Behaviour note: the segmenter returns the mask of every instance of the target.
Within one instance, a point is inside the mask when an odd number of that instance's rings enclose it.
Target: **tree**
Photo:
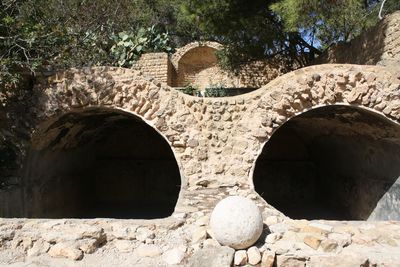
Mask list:
[[[274,10],[270,8],[276,1],[255,0],[250,3],[245,0],[220,0],[216,1],[208,0],[204,1],[200,0],[190,0],[181,4],[181,13],[185,24],[197,24],[200,31],[199,37],[215,40],[221,42],[225,45],[225,49],[218,54],[223,67],[234,69],[239,67],[244,63],[255,60],[279,56],[282,62],[286,64],[289,69],[304,65],[310,60],[307,56],[306,52],[321,53],[318,49],[308,43],[299,32],[294,32],[285,31],[284,23]]]
[[[98,65],[120,65],[128,67],[144,52],[159,51],[170,51],[175,46],[181,46],[193,40],[213,40],[223,43],[226,47],[219,55],[223,66],[234,68],[249,61],[271,57],[278,57],[286,62],[289,69],[308,64],[314,55],[335,42],[348,41],[376,22],[380,1],[375,0],[220,0],[2,0],[0,4],[0,89],[16,83],[21,72],[35,73],[38,69],[49,68],[62,68]],[[400,2],[396,0],[386,0],[384,15],[400,8]],[[121,40],[125,35],[129,41]]]
[[[175,28],[175,9],[169,6],[166,0],[45,0],[5,0],[0,2],[0,89],[4,92],[6,88],[17,87],[17,83],[21,80],[21,73],[34,74],[38,69],[49,68],[58,69],[62,68],[99,65],[120,65],[121,52],[116,59],[113,48],[119,41],[122,31],[131,36],[139,36],[139,33],[145,33],[146,37],[155,40],[146,40],[141,46],[145,49],[138,49],[138,44],[135,49],[135,58],[143,52],[170,50],[171,44],[169,36],[165,36],[166,30]]]
[[[334,43],[341,41],[349,41],[377,22],[380,1],[374,0],[282,0],[276,1],[256,0],[251,2],[243,0],[192,0],[182,3],[181,12],[185,24],[191,24],[198,25],[201,32],[198,36],[223,42],[227,46],[220,57],[226,65],[235,66],[247,61],[272,57],[279,55],[289,63],[289,68],[307,65],[315,56]],[[385,6],[385,14],[400,9],[400,2],[396,0],[388,0]]]
[[[236,65],[242,62],[264,57],[268,54],[276,52],[276,46],[281,40],[281,35],[279,23],[277,23],[275,15],[269,10],[268,5],[273,1],[259,0],[250,1],[242,0],[190,0],[182,3],[180,10],[180,20],[181,24],[198,26],[198,34],[193,38],[204,39],[211,39],[223,43],[226,47],[222,54],[224,60],[226,65]]]
[[[304,36],[309,37],[309,43],[314,46],[323,47],[328,46],[337,41],[349,41],[367,27],[369,22],[366,18],[369,12],[365,5],[365,1],[361,0],[332,0],[328,1],[312,0],[284,0],[271,5],[271,9],[279,15],[284,25],[287,32],[297,32]]]

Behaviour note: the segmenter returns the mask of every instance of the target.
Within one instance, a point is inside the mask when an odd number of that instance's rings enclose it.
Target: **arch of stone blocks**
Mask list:
[[[146,232],[155,234],[154,242],[160,246],[159,257],[154,258],[142,257],[154,266],[169,249],[177,247],[176,239],[185,246],[187,260],[194,255],[206,237],[195,240],[193,234],[204,233],[210,213],[218,200],[233,194],[245,196],[254,200],[262,210],[265,224],[274,231],[271,235],[280,234],[283,228],[284,239],[274,244],[265,244],[273,251],[279,251],[286,242],[292,242],[296,245],[278,255],[273,254],[280,267],[287,258],[303,265],[307,261],[319,265],[329,257],[333,261],[353,260],[355,253],[361,253],[363,258],[354,260],[358,265],[370,262],[398,263],[398,222],[363,222],[291,220],[267,204],[254,190],[253,179],[253,169],[256,161],[269,139],[286,122],[298,115],[322,106],[345,105],[375,112],[396,123],[400,122],[400,78],[398,70],[385,67],[348,65],[318,65],[292,72],[278,78],[262,88],[247,94],[224,98],[201,98],[185,95],[167,86],[146,79],[133,70],[105,67],[67,70],[40,81],[34,88],[24,120],[32,130],[31,134],[38,131],[42,122],[75,110],[87,110],[93,108],[104,108],[119,109],[140,117],[166,138],[174,153],[182,175],[181,194],[173,216],[160,220],[127,220],[100,219],[86,220],[62,220],[0,219],[3,232],[2,245],[8,252],[15,242],[21,251],[27,238],[39,244],[43,243],[49,247],[37,254],[49,254],[58,258],[57,249],[74,244],[66,248],[77,254],[68,257],[76,260],[96,250],[98,245],[88,249],[86,242],[95,241],[106,249],[123,252],[134,250],[133,256],[143,244],[134,236],[147,236]],[[332,252],[322,252],[308,245],[308,234],[313,235],[318,232],[323,234],[323,243],[327,236],[348,235],[354,246],[347,243]],[[1,192],[0,201],[6,205],[14,201],[6,192]],[[13,262],[13,256],[6,256],[8,262]],[[292,253],[303,253],[300,259]],[[87,264],[93,257],[84,257]],[[133,244],[127,251],[126,244]],[[378,237],[371,241],[371,235]],[[26,255],[26,248],[20,255]],[[70,236],[78,236],[71,241]]]
[[[319,107],[338,105],[342,105],[359,108],[373,112],[397,124],[400,122],[400,77],[396,69],[374,66],[368,66],[328,64],[313,66],[289,73],[278,78],[266,86],[256,91],[253,95],[265,89],[265,94],[257,96],[258,102],[257,110],[260,114],[261,120],[259,124],[265,133],[266,138],[261,141],[261,147],[263,147],[274,132],[287,121],[301,114]],[[265,108],[267,112],[260,112]]]
[[[41,105],[31,115],[43,120],[57,114],[65,113],[75,108],[98,107],[112,107],[133,113],[155,128],[167,139],[175,154],[182,173],[182,186],[193,187],[206,183],[211,186],[240,184],[252,186],[252,168],[264,145],[275,130],[291,117],[318,106],[340,104],[363,107],[375,111],[396,122],[400,121],[400,97],[399,93],[400,79],[396,70],[375,66],[339,65],[317,65],[283,75],[267,85],[251,93],[232,97],[220,98],[199,98],[186,95],[164,85],[156,84],[145,79],[132,70],[115,68],[72,69],[50,77],[46,83],[40,84],[34,89]]]
[[[165,85],[156,84],[142,77],[132,70],[115,68],[102,68],[74,69],[63,72],[49,78],[47,82],[36,86],[35,93],[40,103],[39,107],[32,116],[37,117],[42,121],[53,116],[74,110],[95,107],[109,107],[122,110],[140,117],[165,137],[172,148],[182,175],[182,194],[177,206],[185,199],[185,192],[204,187],[212,188],[237,185],[254,190],[253,174],[256,161],[266,143],[275,131],[291,118],[320,106],[345,105],[371,110],[395,122],[400,120],[400,78],[395,69],[373,66],[341,65],[318,65],[295,71],[280,77],[267,85],[251,93],[227,98],[201,98],[185,95]]]
[[[118,110],[139,117],[147,124],[153,128],[174,147],[179,147],[183,137],[176,137],[186,130],[185,123],[174,120],[176,116],[180,116],[187,113],[184,106],[178,100],[178,92],[173,89],[164,87],[146,79],[133,70],[118,68],[99,67],[97,68],[73,69],[58,73],[53,76],[49,77],[45,83],[39,84],[35,87],[34,92],[38,105],[31,114],[33,123],[32,128],[38,130],[38,125],[44,121],[51,121],[63,114],[73,111],[90,109],[95,108],[102,108]],[[40,134],[36,133],[36,139],[40,141]],[[173,150],[175,154],[177,150]]]

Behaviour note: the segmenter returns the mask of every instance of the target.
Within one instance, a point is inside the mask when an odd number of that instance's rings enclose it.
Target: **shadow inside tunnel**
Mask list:
[[[270,204],[288,216],[295,219],[365,220],[400,220],[400,126],[388,119],[376,113],[364,109],[348,106],[334,105],[314,109],[294,117],[285,123],[276,131],[265,145],[261,154],[257,160],[253,178],[256,191]]]

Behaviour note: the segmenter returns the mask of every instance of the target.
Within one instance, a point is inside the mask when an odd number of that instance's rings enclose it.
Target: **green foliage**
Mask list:
[[[396,11],[400,10],[400,1],[396,0],[387,0],[385,3],[384,7],[382,11],[382,16],[384,16],[392,13]],[[375,13],[378,13],[378,9],[380,8],[380,4],[378,4],[378,5],[375,9]]]
[[[174,9],[168,7],[168,1],[162,0],[153,1],[141,0],[70,0],[66,1],[52,0],[5,0],[0,2],[0,98],[16,88],[22,73],[34,75],[38,70],[49,69],[62,69],[72,67],[103,65],[131,66],[134,59],[143,52],[160,51],[170,52],[172,47],[170,36],[165,29],[174,24],[173,15]],[[118,45],[122,40],[122,32],[126,32],[133,43]],[[159,22],[164,20],[165,24],[155,27],[150,26]]]
[[[135,62],[143,53],[152,52],[165,52],[170,53],[174,51],[171,45],[171,41],[168,33],[163,33],[158,30],[153,26],[146,29],[140,28],[136,33],[130,32],[120,32],[113,38],[114,44],[111,48],[111,55],[116,59],[116,65],[123,67],[131,67]]]
[[[380,5],[379,1],[353,0],[337,0],[333,1],[311,0],[282,0],[270,5],[272,11],[279,15],[284,26],[284,31],[292,33],[299,33],[307,38],[309,43],[313,46],[325,48],[338,41],[349,41],[360,34],[364,30],[376,24],[378,20],[378,12]],[[399,1],[388,0],[385,10],[388,13],[400,8]]]
[[[228,95],[228,90],[230,90],[226,88],[222,85],[212,85],[211,87],[205,88],[205,91],[204,96],[207,97],[224,97]]]
[[[182,93],[194,96],[200,96],[200,92],[198,88],[192,85],[188,85],[182,89],[179,90],[182,92]]]
[[[366,22],[363,18],[366,14],[367,10],[363,8],[364,0],[342,0],[333,2],[331,1],[309,0],[284,0],[271,5],[271,9],[275,12],[280,15],[285,26],[286,31],[291,32],[308,31],[321,41],[321,45],[329,45],[333,42],[339,40],[350,40],[352,36],[356,35],[366,26]]]
[[[222,67],[233,69],[246,62],[278,55],[287,61],[288,67],[306,65],[315,53],[320,53],[320,49],[340,40],[349,40],[376,22],[380,1],[374,0],[252,0],[74,0],[2,0],[0,6],[0,98],[9,91],[18,88],[17,84],[26,73],[35,74],[38,70],[100,65],[113,65],[130,67],[143,52],[161,51],[170,52],[173,47],[180,46],[195,40],[213,40],[223,43],[226,48],[218,54]],[[383,14],[388,14],[400,8],[400,0],[387,0]]]
[[[222,67],[230,69],[237,69],[243,63],[250,61],[279,55],[286,63],[288,68],[295,68],[306,65],[314,58],[315,54],[320,54],[323,49],[339,41],[349,41],[367,28],[376,24],[378,17],[378,12],[381,1],[373,0],[331,0],[327,1],[321,0],[256,0],[251,2],[244,0],[190,0],[181,4],[181,21],[188,25],[197,25],[202,38],[212,39],[224,43],[227,47],[218,54]],[[388,14],[400,8],[400,0],[387,0],[385,7],[385,14]]]
[[[228,96],[228,91],[229,89],[225,87],[221,84],[222,85],[212,85],[209,87],[205,88],[204,92],[201,92],[200,89],[195,86],[191,85],[189,85],[179,90],[182,92],[189,95],[203,97],[223,97]]]
[[[255,59],[263,58],[268,54],[276,53],[276,45],[280,38],[279,25],[276,24],[275,15],[268,9],[268,5],[273,1],[259,0],[255,0],[250,2],[246,0],[193,0],[182,3],[181,8],[181,20],[188,25],[197,25],[202,38],[214,40],[221,42],[225,44],[225,51],[220,53],[220,57],[224,62],[223,66],[238,65],[243,62]]]

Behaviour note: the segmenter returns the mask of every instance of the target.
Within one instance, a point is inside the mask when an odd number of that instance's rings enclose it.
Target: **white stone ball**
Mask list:
[[[261,212],[254,202],[246,198],[238,196],[230,196],[220,201],[216,206],[211,214],[210,223],[211,229],[217,241],[222,245],[230,246],[235,249],[244,249],[249,247],[255,243],[262,233],[263,227],[263,221]]]

